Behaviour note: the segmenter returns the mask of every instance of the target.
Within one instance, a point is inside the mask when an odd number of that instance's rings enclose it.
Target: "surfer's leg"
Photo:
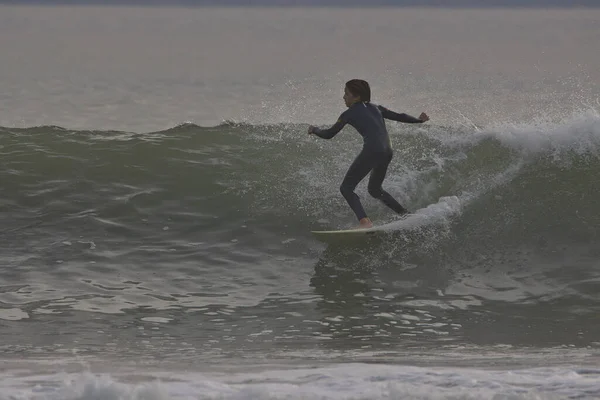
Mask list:
[[[375,198],[380,200],[387,206],[397,213],[402,215],[409,212],[387,192],[382,187],[382,183],[385,178],[389,164],[392,159],[394,153],[390,152],[381,163],[372,170],[369,180],[368,189],[369,194]]]
[[[359,182],[367,176],[373,166],[372,158],[366,152],[361,152],[354,161],[347,172],[340,187],[340,191],[346,200],[358,219],[360,221],[367,217],[366,213],[362,205],[358,196],[354,191]]]

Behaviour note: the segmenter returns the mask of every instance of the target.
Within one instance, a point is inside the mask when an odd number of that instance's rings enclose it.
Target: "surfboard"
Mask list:
[[[403,215],[397,220],[380,225],[367,229],[318,230],[310,231],[314,236],[321,241],[326,242],[337,242],[351,239],[362,240],[379,237],[385,238],[385,234],[392,234],[395,232],[417,229],[430,224],[442,221],[446,221],[446,217],[451,215],[460,210],[460,202],[457,196],[447,196],[439,199],[437,203],[431,204],[412,213]]]
[[[378,237],[386,231],[377,228],[380,227],[372,227],[374,228],[362,229],[347,229],[335,230],[311,231],[311,232],[315,238],[322,242],[330,244],[337,243],[361,242],[366,243]]]
[[[340,235],[347,236],[360,236],[373,235],[383,231],[377,227],[365,229],[351,229],[337,230],[315,231],[311,231],[312,234],[318,237],[325,236],[336,236]]]
[[[389,223],[373,227],[372,228],[362,229],[356,228],[350,229],[328,230],[316,230],[311,232],[318,240],[325,242],[329,242],[354,239],[359,240],[365,240],[371,238],[378,237],[390,233],[390,228],[395,227],[398,229],[394,223]],[[406,214],[402,219],[408,218],[407,217],[412,214]],[[396,224],[399,221],[395,221]]]
[[[378,226],[373,226],[375,227],[364,229],[357,229],[359,228],[351,229],[340,229],[328,231],[309,231],[315,235],[349,235],[371,235],[381,231]]]

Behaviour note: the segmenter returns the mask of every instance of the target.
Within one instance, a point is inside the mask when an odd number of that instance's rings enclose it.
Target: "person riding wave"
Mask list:
[[[357,185],[371,172],[368,184],[368,191],[371,196],[380,200],[387,206],[401,215],[409,212],[381,187],[393,156],[393,151],[384,119],[392,120],[405,123],[422,123],[429,120],[428,114],[422,112],[418,118],[402,113],[393,112],[382,106],[371,103],[371,90],[368,82],[358,79],[352,79],[345,84],[343,100],[348,109],[341,114],[337,122],[328,129],[321,129],[311,125],[308,129],[308,135],[313,134],[325,139],[331,139],[347,124],[353,126],[363,138],[364,142],[362,150],[351,165],[344,178],[340,187],[340,191],[359,220],[359,229],[365,229],[373,226],[364,209],[358,196],[354,191]]]

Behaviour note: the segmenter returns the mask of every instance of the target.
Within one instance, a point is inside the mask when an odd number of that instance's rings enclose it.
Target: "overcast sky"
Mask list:
[[[129,5],[133,4],[146,5],[219,5],[223,6],[232,5],[288,5],[297,6],[320,5],[332,5],[341,6],[345,5],[362,6],[439,6],[454,7],[458,6],[479,7],[494,6],[517,7],[551,6],[556,7],[600,6],[600,0],[0,0],[0,4],[94,4]]]

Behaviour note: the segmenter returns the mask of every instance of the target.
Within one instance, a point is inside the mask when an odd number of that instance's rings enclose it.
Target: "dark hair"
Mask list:
[[[355,96],[359,97],[361,101],[366,102],[370,102],[371,98],[371,90],[369,84],[365,80],[357,79],[353,79],[349,81],[345,85],[349,92]]]

